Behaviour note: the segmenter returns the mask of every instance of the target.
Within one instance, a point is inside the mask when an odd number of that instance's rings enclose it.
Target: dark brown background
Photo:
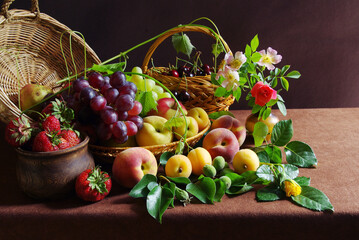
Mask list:
[[[260,40],[259,50],[264,49],[270,46],[275,49],[284,57],[279,65],[290,64],[292,68],[301,71],[302,77],[298,80],[290,80],[290,94],[282,94],[288,108],[332,107],[359,107],[359,95],[356,94],[359,88],[358,73],[359,75],[359,0],[251,0],[191,1],[187,0],[175,1],[164,1],[132,0],[128,1],[110,0],[63,0],[59,1],[51,0],[40,0],[40,10],[75,30],[82,32],[85,36],[86,40],[99,56],[101,60],[105,60],[147,39],[181,23],[187,23],[199,17],[205,16],[211,18],[218,26],[222,35],[233,51],[244,50],[245,44],[249,42],[254,35],[258,33]],[[154,57],[156,66],[166,65],[170,62],[174,64],[176,53],[168,41],[159,48]],[[195,33],[191,38],[195,46],[203,52],[208,52],[211,41],[208,37]],[[130,53],[130,66],[141,65],[149,44]],[[29,8],[31,0],[16,0],[11,8]],[[231,107],[238,109],[246,108],[246,104],[243,100]]]

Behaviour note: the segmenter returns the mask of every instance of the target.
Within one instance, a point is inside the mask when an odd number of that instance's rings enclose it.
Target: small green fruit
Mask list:
[[[189,196],[188,192],[180,188],[176,187],[175,188],[175,195],[176,199],[183,203],[184,207],[185,206],[190,203],[191,199]]]
[[[203,174],[208,177],[212,178],[216,176],[217,172],[215,167],[211,165],[206,164],[203,168]]]
[[[222,156],[218,156],[214,158],[213,161],[213,165],[216,169],[217,171],[221,171],[225,166],[226,161],[225,160]]]
[[[231,186],[231,179],[227,176],[224,176],[220,177],[220,180],[224,182],[226,185],[226,189],[228,190]]]
[[[228,162],[225,162],[225,164],[224,168],[230,168]]]

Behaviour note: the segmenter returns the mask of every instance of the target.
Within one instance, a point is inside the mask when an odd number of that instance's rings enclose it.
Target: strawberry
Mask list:
[[[51,101],[51,103],[46,106],[42,111],[43,114],[46,114],[55,116],[61,123],[65,123],[70,124],[74,118],[74,113],[73,109],[67,107],[66,102],[58,99],[55,99],[55,101]]]
[[[88,169],[84,171],[77,177],[76,182],[75,188],[76,190],[77,196],[86,201],[94,202],[99,201],[106,197],[110,191],[112,186],[112,182],[110,176],[105,172],[101,171],[99,167],[95,167],[94,169]]]
[[[34,139],[32,150],[36,152],[46,152],[55,151],[59,149],[59,147],[53,144],[51,140],[51,136],[48,132],[44,131],[39,132]]]
[[[5,138],[8,143],[12,146],[14,147],[18,147],[23,145],[28,141],[30,140],[32,131],[32,128],[28,120],[23,116],[9,122],[5,130]]]
[[[47,132],[49,133],[53,132],[57,132],[59,133],[61,131],[61,127],[60,122],[55,116],[51,115],[44,120],[42,124],[42,128]]]
[[[34,138],[32,150],[36,152],[43,152],[56,151],[60,149],[65,149],[70,147],[70,143],[64,138],[57,133],[59,132],[52,132],[50,133],[46,131],[42,131],[38,134],[37,134],[35,138]]]
[[[72,147],[80,143],[80,138],[79,138],[77,133],[74,131],[70,129],[65,129],[67,130],[62,130],[60,134],[62,138],[63,138],[68,141],[70,147]]]
[[[71,146],[69,142],[69,140],[68,142],[65,138],[61,137],[60,139],[59,137],[59,141],[58,145],[57,145],[59,149],[63,149],[70,148]]]

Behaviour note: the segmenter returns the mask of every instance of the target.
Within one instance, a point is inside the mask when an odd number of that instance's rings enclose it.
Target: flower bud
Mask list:
[[[185,205],[190,203],[191,199],[189,196],[188,192],[180,188],[176,187],[175,188],[175,195],[176,199],[183,203],[184,207]]]
[[[302,190],[300,185],[295,181],[291,179],[288,179],[283,182],[284,186],[284,190],[285,192],[287,197],[294,196],[294,197],[301,194],[301,190]]]

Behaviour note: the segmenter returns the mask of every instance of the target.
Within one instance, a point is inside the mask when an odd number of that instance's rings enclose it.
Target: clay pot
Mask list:
[[[18,157],[18,160],[16,168],[17,177],[20,188],[28,195],[33,198],[40,199],[56,199],[65,197],[75,190],[75,185],[76,177],[83,171],[94,166],[94,160],[91,154],[88,150],[89,137],[86,137],[81,143],[71,148],[50,152],[36,152],[26,151],[20,148],[16,149]]]

